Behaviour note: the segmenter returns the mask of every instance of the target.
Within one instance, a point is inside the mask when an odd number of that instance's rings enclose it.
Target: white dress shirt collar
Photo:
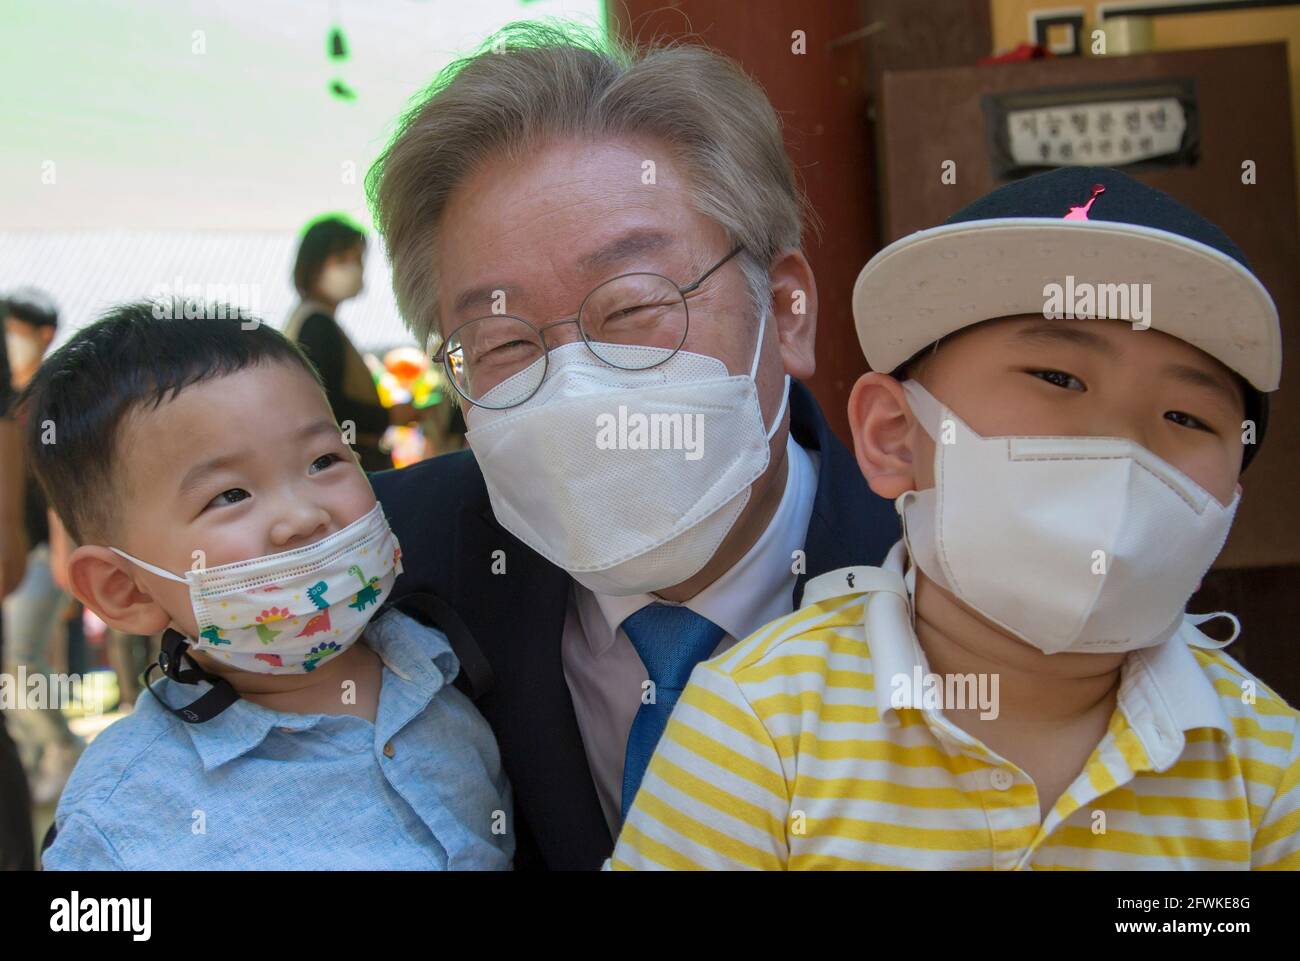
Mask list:
[[[1185,621],[1176,635],[1158,646],[1131,651],[1122,666],[1117,700],[1157,771],[1164,771],[1183,754],[1186,732],[1198,728],[1216,728],[1231,737],[1234,731],[1219,696],[1192,648],[1212,643],[1192,624]],[[906,684],[896,691],[892,679],[929,671],[928,663],[914,631],[912,605],[915,589],[915,568],[909,561],[902,539],[893,546],[881,566],[886,576],[905,585],[907,597],[899,590],[880,590],[864,607],[866,634],[873,662],[877,698],[883,722],[892,725],[898,721],[894,705],[913,708],[919,693]],[[853,568],[830,572],[808,582],[805,589],[805,604],[871,588],[875,568]],[[850,589],[843,581],[849,570],[856,574]]]

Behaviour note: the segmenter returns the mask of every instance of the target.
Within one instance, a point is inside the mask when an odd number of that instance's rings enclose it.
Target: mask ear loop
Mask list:
[[[922,428],[931,439],[938,443],[946,409],[942,403],[930,393],[920,382],[913,379],[906,379],[899,384],[903,389],[913,414]]]
[[[110,547],[109,549],[124,558],[142,568],[162,577],[181,583],[188,583],[187,579],[138,559],[115,547]]]
[[[770,441],[776,432],[781,422],[788,404],[791,380],[790,375],[786,374],[784,381],[782,400],[771,426],[767,431],[765,440]]]
[[[917,565],[914,558],[907,528],[906,508],[910,497],[915,498],[917,491],[909,490],[902,493],[893,503],[900,518],[900,527],[906,555],[906,560],[909,566],[904,575],[904,582],[908,589],[908,606],[911,625],[915,631],[915,590]]]
[[[943,405],[918,381],[909,378],[900,382],[913,415],[927,435],[938,445],[944,410]],[[908,490],[895,499],[894,506],[900,518],[900,527],[910,568],[905,575],[905,582],[909,588],[909,612],[913,629],[915,629],[915,588],[918,568],[908,532],[906,509],[911,499],[915,499],[918,491]]]
[[[1232,635],[1226,640],[1218,641],[1208,637],[1198,629],[1194,631],[1195,637],[1189,640],[1189,644],[1196,647],[1209,650],[1220,650],[1232,644],[1240,634],[1241,630],[1240,620],[1232,613],[1227,611],[1219,611],[1202,614],[1185,614],[1184,622],[1198,628],[1203,623],[1220,618],[1227,618],[1233,623],[1234,629]]]
[[[788,405],[791,381],[791,376],[787,373],[784,378],[782,400],[770,428],[766,430],[766,440],[770,441],[778,429]],[[749,375],[750,380],[754,382],[757,389],[756,376],[760,361],[766,322],[769,309],[764,308],[761,315],[758,337]]]

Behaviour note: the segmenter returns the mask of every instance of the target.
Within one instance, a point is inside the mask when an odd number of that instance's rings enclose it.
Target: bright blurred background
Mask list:
[[[493,31],[513,20],[558,17],[604,27],[604,0],[261,0],[252,4],[210,0],[5,0],[0,15],[0,82],[7,93],[0,101],[0,291],[29,284],[49,292],[61,310],[56,346],[112,303],[188,288],[243,291],[263,319],[279,326],[297,300],[290,276],[299,230],[313,217],[336,210],[369,228],[363,178],[408,102],[450,61],[477,48]],[[338,319],[359,350],[378,352],[412,342],[397,315],[382,250],[372,234],[365,270],[365,293],[343,306]]]

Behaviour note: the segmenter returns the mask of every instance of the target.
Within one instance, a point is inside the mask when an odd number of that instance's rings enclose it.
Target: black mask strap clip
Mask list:
[[[189,642],[183,634],[169,628],[164,633],[157,663],[150,664],[144,675],[144,681],[150,693],[164,708],[183,721],[190,723],[201,723],[214,718],[239,699],[239,695],[226,679],[204,670],[188,652]],[[156,668],[171,679],[182,684],[195,684],[203,680],[212,685],[211,689],[189,704],[175,709],[159,695],[150,682],[151,673]]]

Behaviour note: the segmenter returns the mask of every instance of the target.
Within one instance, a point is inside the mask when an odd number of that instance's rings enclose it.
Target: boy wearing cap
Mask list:
[[[1200,632],[1184,606],[1225,541],[1242,489],[1237,478],[1262,435],[1266,394],[1279,385],[1280,339],[1276,308],[1231,241],[1209,222],[1160,193],[1110,169],[1065,168],[1002,187],[935,228],[901,239],[870,260],[854,289],[854,312],[863,349],[872,368],[853,388],[849,410],[859,465],[875,493],[895,499],[905,532],[882,566],[842,569],[808,582],[803,607],[694,671],[649,767],[610,861],[613,868],[1300,869],[1300,769],[1297,712]],[[1139,317],[1114,294],[1120,283],[1145,300]]]

